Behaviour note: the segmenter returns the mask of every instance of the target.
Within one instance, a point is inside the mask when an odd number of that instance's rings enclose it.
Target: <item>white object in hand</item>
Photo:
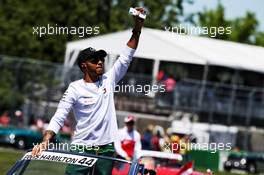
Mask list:
[[[133,15],[134,16],[138,16],[143,19],[147,18],[146,17],[146,14],[140,13],[142,12],[138,11],[134,8],[130,8],[129,10],[129,14]]]

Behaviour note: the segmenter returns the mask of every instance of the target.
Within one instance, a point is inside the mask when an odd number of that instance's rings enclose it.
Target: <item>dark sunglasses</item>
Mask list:
[[[144,175],[148,174],[149,172],[149,175],[156,175],[156,172],[153,170],[144,169]]]
[[[96,64],[100,61],[102,61],[104,63],[105,62],[105,58],[97,57],[93,58],[88,61],[92,63],[92,64]]]

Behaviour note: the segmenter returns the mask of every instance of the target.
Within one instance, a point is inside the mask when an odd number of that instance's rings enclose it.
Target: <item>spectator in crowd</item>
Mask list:
[[[10,124],[10,118],[7,111],[5,111],[0,117],[0,125],[7,126]]]
[[[164,71],[162,70],[160,70],[157,75],[156,79],[158,83],[163,83],[164,79],[165,81],[167,77],[166,76]]]
[[[153,130],[153,136],[151,140],[152,145],[152,149],[155,151],[161,151],[161,143],[163,143],[164,129],[160,126],[156,125]]]
[[[155,163],[156,164],[154,159],[151,157],[145,157],[141,159],[140,163],[143,164],[144,164],[144,166],[145,170],[144,175],[156,175],[155,167]]]
[[[16,110],[14,114],[15,114],[16,119],[18,127],[22,127],[24,123],[22,122],[24,122],[23,115],[22,111],[18,110]]]
[[[142,149],[145,150],[152,150],[151,141],[152,135],[153,137],[152,131],[153,133],[153,125],[148,125],[148,126],[143,134],[143,136],[141,140],[142,145]]]
[[[180,153],[180,137],[178,135],[174,134],[171,136],[172,151],[172,153]]]
[[[162,104],[165,105],[170,105],[170,106],[174,104],[174,90],[176,86],[176,81],[171,74],[168,77],[167,74],[162,70],[160,70],[157,75],[156,78],[158,85],[161,85],[165,87],[165,93],[160,93],[159,96],[160,99]]]
[[[32,120],[31,122],[30,129],[35,130],[33,131],[38,131],[42,133],[44,131],[45,127],[45,123],[42,118],[37,118],[36,120]]]
[[[127,160],[132,160],[134,155],[136,155],[137,152],[141,150],[141,147],[140,136],[139,132],[134,129],[135,119],[135,117],[131,115],[129,115],[124,119],[125,125],[125,127],[119,130],[118,135],[118,139],[115,143],[114,146],[116,151],[119,156]]]
[[[169,105],[173,105],[174,103],[174,90],[176,86],[176,81],[173,77],[172,75],[168,75],[170,76],[164,81],[166,93],[166,98],[169,104]]]
[[[65,120],[63,127],[62,126],[61,131],[64,133],[71,134],[72,132],[70,125],[70,124],[69,120]]]
[[[172,149],[171,151],[171,140],[172,132],[172,128],[167,128],[166,133],[163,138],[160,142],[161,147],[161,151],[166,152],[167,152],[171,153]]]
[[[43,122],[42,118],[38,118],[36,121],[36,126],[38,131],[42,132],[44,128],[44,120]]]

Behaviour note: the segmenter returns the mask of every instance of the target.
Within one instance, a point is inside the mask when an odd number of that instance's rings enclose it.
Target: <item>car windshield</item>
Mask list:
[[[30,151],[25,154],[21,160],[20,160],[12,167],[8,173],[8,175],[34,175],[38,174],[45,175],[64,175],[66,170],[71,172],[73,168],[86,169],[86,171],[88,166],[91,172],[94,167],[99,160],[104,160],[104,164],[113,164],[112,174],[128,175],[132,175],[136,174],[141,171],[143,171],[143,166],[136,163],[134,165],[130,162],[123,160],[119,159],[93,155],[83,154],[74,154],[66,152],[56,151],[44,151],[40,156],[33,158]],[[92,172],[88,175],[93,174]]]

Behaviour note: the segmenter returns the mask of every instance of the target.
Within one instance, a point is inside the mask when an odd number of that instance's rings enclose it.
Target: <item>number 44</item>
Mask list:
[[[87,158],[84,158],[78,161],[78,163],[82,165],[84,164],[88,166],[92,166],[95,160],[96,159],[88,159],[87,161]]]

